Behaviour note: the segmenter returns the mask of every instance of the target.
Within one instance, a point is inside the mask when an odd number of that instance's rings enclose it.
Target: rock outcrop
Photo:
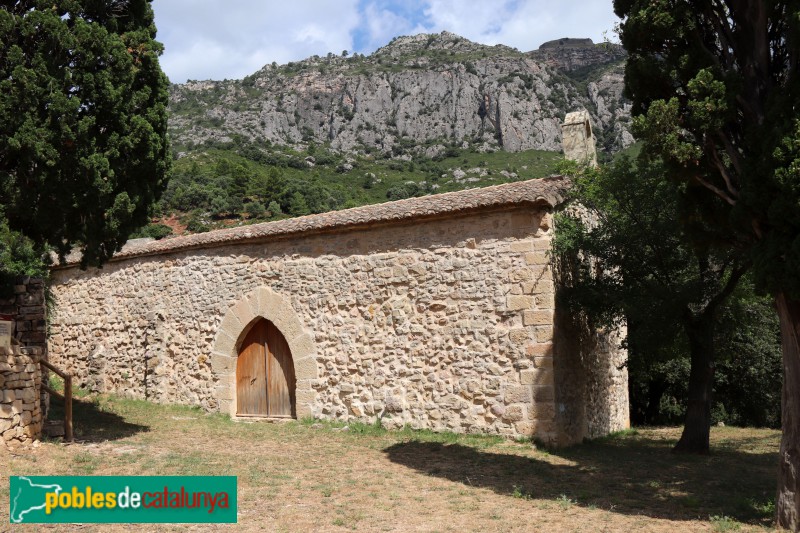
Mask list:
[[[477,44],[447,32],[398,38],[368,57],[356,54],[348,58],[331,54],[285,65],[269,65],[240,81],[193,81],[171,87],[171,132],[175,145],[189,149],[207,141],[227,142],[235,139],[300,147],[310,142],[329,143],[333,148],[349,152],[378,153],[401,158],[408,152],[434,155],[453,143],[488,150],[520,151],[529,149],[560,150],[561,140],[560,124],[567,112],[587,109],[604,150],[611,151],[625,147],[631,140],[628,130],[629,108],[622,98],[620,62],[624,56],[617,47],[579,43],[525,53],[500,45],[491,47]],[[575,69],[589,67],[597,69],[583,80],[568,77]]]

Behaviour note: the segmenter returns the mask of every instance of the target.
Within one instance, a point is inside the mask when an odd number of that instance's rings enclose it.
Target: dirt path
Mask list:
[[[553,452],[537,450],[530,443],[516,443],[493,438],[407,431],[390,433],[370,426],[352,425],[347,432],[328,424],[296,423],[239,423],[188,408],[157,406],[142,402],[103,397],[77,406],[79,444],[42,443],[38,448],[7,453],[0,449],[0,471],[5,475],[238,475],[239,523],[234,526],[204,525],[154,525],[14,526],[13,531],[259,531],[724,531],[759,529],[769,524],[779,432],[716,427],[712,434],[714,453],[706,457],[675,457],[667,452],[680,433],[673,429],[653,429]],[[0,509],[8,509],[8,481],[0,485]]]

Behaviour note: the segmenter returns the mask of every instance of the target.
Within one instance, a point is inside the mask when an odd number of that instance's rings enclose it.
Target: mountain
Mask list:
[[[563,39],[543,44],[538,50],[523,52],[504,46],[483,46],[449,32],[400,37],[368,56],[358,54],[317,56],[284,65],[270,64],[242,80],[192,81],[170,87],[170,129],[174,147],[183,155],[198,147],[242,142],[260,146],[286,146],[303,151],[310,143],[329,146],[337,152],[407,159],[413,155],[436,156],[453,146],[480,152],[537,150],[560,151],[561,122],[567,112],[586,107],[591,115],[601,150],[612,153],[631,145],[629,105],[622,96],[624,52],[617,44],[595,44],[589,39]]]
[[[155,211],[154,224],[142,229],[138,236],[165,237],[175,233],[192,232],[320,212],[411,197],[546,176],[554,172],[561,160],[561,124],[567,112],[585,108],[591,115],[602,159],[634,143],[629,131],[631,106],[622,97],[624,52],[618,45],[592,43],[589,39],[563,38],[525,53],[503,45],[485,46],[444,31],[440,34],[398,37],[369,56],[352,54],[317,56],[284,65],[270,64],[242,80],[192,81],[170,87],[170,133],[176,157],[170,181]]]

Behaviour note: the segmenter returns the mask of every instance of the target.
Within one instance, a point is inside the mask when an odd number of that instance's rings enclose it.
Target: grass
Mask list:
[[[776,430],[712,428],[712,454],[700,457],[675,456],[669,452],[681,432],[675,428],[637,429],[565,449],[544,450],[527,442],[515,442],[496,437],[412,430],[386,431],[378,421],[348,424],[305,420],[282,423],[241,422],[186,406],[165,406],[113,396],[88,396],[75,401],[75,445],[45,442],[37,448],[0,455],[0,471],[16,475],[238,475],[239,484],[239,530],[428,531],[489,530],[493,531],[562,530],[737,531],[762,530],[770,526],[774,509],[775,462],[780,436]],[[86,531],[127,531],[128,525],[83,526]],[[0,487],[0,508],[9,508],[7,487]],[[179,526],[147,526],[148,531],[184,530]]]

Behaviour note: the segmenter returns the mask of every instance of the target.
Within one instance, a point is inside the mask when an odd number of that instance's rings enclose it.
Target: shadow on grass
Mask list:
[[[102,408],[98,401],[88,398],[73,398],[72,404],[73,408],[73,433],[76,440],[88,442],[97,442],[121,439],[150,430],[149,426],[129,422],[119,415]],[[63,402],[52,397],[48,416],[48,420],[64,420]]]
[[[549,499],[561,506],[578,505],[608,510],[618,513],[676,520],[732,519],[753,524],[768,525],[772,522],[777,453],[745,453],[724,445],[705,456],[677,456],[670,453],[672,442],[644,438],[603,440],[548,452],[534,452],[524,455],[477,449],[459,444],[446,444],[414,440],[392,445],[384,450],[391,461],[427,474],[471,486],[491,489],[497,493],[523,499]]]

